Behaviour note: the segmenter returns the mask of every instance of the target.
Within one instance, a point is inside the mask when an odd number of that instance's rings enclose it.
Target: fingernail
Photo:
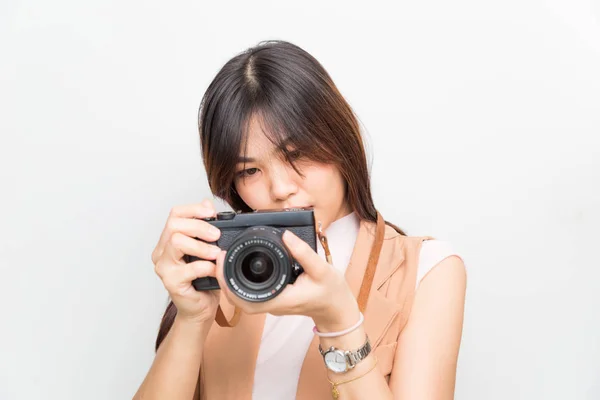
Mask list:
[[[216,238],[217,237],[220,235],[220,230],[217,228],[211,225],[211,227],[209,229],[210,234],[214,237]]]
[[[221,250],[219,247],[211,247],[210,250],[210,255],[215,258],[220,254]]]
[[[208,207],[204,207],[204,205],[201,210],[202,214],[208,217],[213,216],[214,213],[212,209]]]

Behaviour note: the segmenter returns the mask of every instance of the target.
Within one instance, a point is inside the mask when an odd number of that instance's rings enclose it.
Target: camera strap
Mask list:
[[[365,312],[367,303],[380,254],[384,238],[385,230],[385,221],[379,212],[377,212],[377,220],[375,236],[374,240],[363,277],[357,300],[358,305],[361,312]]]
[[[219,326],[224,327],[235,327],[239,321],[241,314],[241,309],[236,306],[234,311],[234,315],[232,316],[231,320],[228,320],[222,310],[220,305],[218,305],[215,317],[215,320]]]
[[[385,228],[385,221],[379,212],[377,212],[377,220],[375,236],[363,277],[357,300],[358,305],[361,312],[365,312],[371,288],[384,238]],[[229,321],[219,305],[216,312],[215,319],[219,326],[224,327],[235,327],[239,321],[241,314],[241,309],[235,306],[234,314]],[[319,234],[319,240],[327,245],[326,237]]]
[[[318,223],[318,228],[317,235],[320,242],[324,250],[326,261],[331,265],[333,265],[332,257],[330,251],[328,244],[327,238],[322,231],[322,225],[320,220]]]

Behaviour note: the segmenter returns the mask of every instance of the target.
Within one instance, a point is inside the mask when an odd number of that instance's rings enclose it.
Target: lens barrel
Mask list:
[[[236,295],[248,301],[255,302],[262,302],[272,299],[283,291],[292,278],[292,258],[282,240],[283,231],[277,228],[266,226],[254,226],[239,234],[229,248],[226,255],[224,265],[224,275],[228,286]]]

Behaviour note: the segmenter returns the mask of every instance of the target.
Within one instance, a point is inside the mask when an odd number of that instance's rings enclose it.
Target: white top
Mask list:
[[[278,400],[295,399],[299,377],[304,359],[314,335],[312,331],[314,324],[310,317],[290,315],[282,316],[275,316],[267,314],[258,354],[256,365],[252,399],[257,400]],[[334,267],[344,273],[350,260],[361,222],[354,212],[332,223],[325,232],[327,237]],[[417,276],[417,287],[423,277],[438,263],[449,256],[456,254],[447,242],[434,240],[423,241],[420,255]],[[318,240],[318,254],[324,258],[324,250]]]

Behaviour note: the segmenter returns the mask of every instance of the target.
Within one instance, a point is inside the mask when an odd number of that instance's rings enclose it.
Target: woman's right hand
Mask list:
[[[214,217],[216,213],[215,209],[210,200],[206,199],[200,203],[175,207],[171,211],[158,243],[152,253],[152,260],[155,267],[155,271],[162,281],[177,309],[178,317],[201,323],[213,322],[215,316],[220,297],[220,290],[206,291],[196,291],[191,282],[197,278],[215,276],[215,260],[220,251],[218,247],[205,243],[216,241],[220,236],[220,230],[200,218]],[[188,264],[183,261],[183,256],[187,254],[202,259]]]

